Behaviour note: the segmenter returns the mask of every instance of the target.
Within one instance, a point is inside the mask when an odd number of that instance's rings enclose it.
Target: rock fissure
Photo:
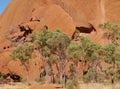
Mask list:
[[[104,23],[105,21],[105,0],[100,0],[100,6],[101,18],[101,23]]]

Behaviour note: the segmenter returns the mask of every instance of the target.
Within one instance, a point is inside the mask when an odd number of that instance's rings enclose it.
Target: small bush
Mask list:
[[[35,78],[36,83],[37,82],[40,82],[40,78],[36,77],[38,78]]]
[[[21,82],[25,83],[26,81],[27,83],[27,78],[21,78]]]
[[[0,83],[2,83],[4,79],[4,77],[2,75],[0,78]]]
[[[105,75],[101,74],[94,70],[90,69],[87,74],[83,76],[83,80],[85,83],[92,82],[103,82],[105,77],[103,76]]]
[[[78,81],[75,79],[68,79],[67,82],[67,89],[78,89]]]
[[[41,84],[45,84],[45,82],[44,77],[39,78],[38,76],[35,80],[36,82]]]

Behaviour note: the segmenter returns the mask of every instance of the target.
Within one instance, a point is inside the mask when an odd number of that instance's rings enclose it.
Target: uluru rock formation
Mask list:
[[[18,61],[16,62],[18,67],[15,68],[13,64],[13,61],[10,61],[10,54],[12,49],[11,44],[7,39],[7,35],[12,31],[16,31],[20,30],[19,27],[20,26],[24,26],[25,28],[29,28],[36,32],[40,31],[42,27],[46,25],[50,29],[53,31],[57,30],[55,29],[60,29],[64,32],[68,34],[70,36],[72,36],[74,32],[76,27],[84,27],[89,28],[89,24],[87,23],[91,23],[96,29],[96,32],[88,35],[92,40],[103,42],[102,37],[103,32],[102,30],[97,28],[99,24],[105,22],[105,21],[109,21],[115,23],[120,23],[120,18],[119,20],[120,15],[119,10],[120,12],[120,1],[118,0],[11,0],[10,4],[8,5],[6,9],[0,17],[0,62],[2,63],[0,66],[0,72],[6,73],[9,71],[8,68],[18,74],[23,76],[27,74],[23,67],[21,67]],[[37,59],[31,64],[31,72],[35,72],[32,76],[35,75],[39,75],[39,70],[38,72],[36,68],[36,72],[34,69],[35,68],[34,64]],[[37,56],[40,57],[40,55]],[[21,70],[23,71],[18,71]]]

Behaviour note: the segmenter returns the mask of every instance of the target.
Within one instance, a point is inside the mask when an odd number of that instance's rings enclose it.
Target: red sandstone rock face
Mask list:
[[[102,29],[98,29],[98,24],[103,22],[108,21],[116,23],[120,23],[120,18],[119,20],[120,15],[119,10],[120,12],[120,1],[118,0],[12,0],[2,15],[0,15],[0,64],[0,72],[6,73],[9,72],[9,70],[20,75],[22,76],[26,76],[28,74],[23,66],[22,67],[19,61],[11,61],[9,56],[11,52],[12,49],[11,44],[6,38],[7,38],[9,32],[14,29],[14,30],[18,31],[19,30],[18,25],[22,25],[26,27],[30,27],[32,29],[37,32],[40,31],[43,26],[46,25],[53,31],[58,28],[60,29],[71,36],[74,33],[76,25],[77,26],[83,26],[88,27],[88,23],[92,23],[97,30],[97,32],[93,32],[90,34],[83,34],[88,37],[94,41],[104,44],[106,42],[102,39],[102,35],[104,31]],[[32,79],[36,78],[32,76],[39,76],[39,71],[40,73],[39,67],[41,66],[37,66],[40,64],[34,65],[41,59],[40,54],[39,56],[37,52],[36,54],[38,55],[36,59],[35,60],[31,60],[30,65],[30,75],[29,75],[31,78]],[[79,64],[79,67],[81,67],[81,64]]]
[[[105,17],[106,19],[104,20],[109,21],[115,23],[120,24],[120,18],[119,20],[120,16],[120,0],[105,0]]]

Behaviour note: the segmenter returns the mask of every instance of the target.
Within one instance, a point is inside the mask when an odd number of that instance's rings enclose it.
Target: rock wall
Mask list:
[[[98,25],[101,23],[108,21],[120,24],[120,18],[119,20],[120,15],[119,10],[120,12],[120,0],[11,0],[11,2],[3,13],[4,14],[0,15],[0,64],[0,72],[7,73],[8,71],[9,73],[8,68],[14,72],[22,76],[28,75],[23,67],[22,68],[19,62],[10,61],[10,56],[9,56],[13,48],[12,46],[11,48],[11,44],[7,39],[7,35],[8,37],[9,32],[14,31],[12,30],[18,31],[18,25],[22,25],[27,28],[28,27],[29,27],[35,31],[40,31],[41,28],[45,25],[53,31],[58,28],[60,29],[71,36],[74,33],[75,29],[76,26],[80,27],[81,26],[88,27],[88,23],[91,23],[96,28],[97,32],[93,32],[90,34],[83,34],[88,37],[94,41],[104,44],[106,42],[102,37],[104,31],[103,30],[98,28]],[[32,60],[30,70],[30,76],[38,76],[39,74],[39,69],[37,65],[35,66],[34,64],[36,63],[37,57],[36,60]],[[16,67],[13,65],[11,64],[17,64]],[[37,58],[40,59],[40,58],[41,57]],[[36,70],[33,69],[37,68],[36,69]],[[34,74],[31,73],[35,72],[34,73]]]

